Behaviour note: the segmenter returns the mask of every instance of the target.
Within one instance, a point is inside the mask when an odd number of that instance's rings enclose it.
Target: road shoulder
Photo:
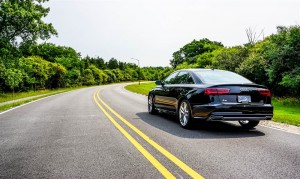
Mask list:
[[[300,135],[300,127],[287,124],[271,121],[261,121],[260,124],[260,126],[271,128],[287,132],[296,134]]]

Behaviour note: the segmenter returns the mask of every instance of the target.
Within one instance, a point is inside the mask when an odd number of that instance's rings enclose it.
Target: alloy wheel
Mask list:
[[[183,101],[180,106],[179,112],[179,116],[180,122],[182,126],[186,126],[188,124],[189,120],[190,117],[188,104],[184,101]]]
[[[148,111],[150,112],[154,109],[152,108],[153,102],[153,97],[151,94],[148,99]]]

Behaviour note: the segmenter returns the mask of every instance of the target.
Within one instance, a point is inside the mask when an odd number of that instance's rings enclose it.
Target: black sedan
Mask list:
[[[189,128],[194,120],[211,121],[238,121],[245,129],[250,129],[258,125],[260,120],[271,120],[273,116],[273,107],[271,104],[271,96],[270,92],[265,86],[256,84],[245,78],[235,73],[229,71],[212,69],[183,69],[172,73],[163,81],[156,81],[157,86],[149,92],[148,99],[148,110],[150,114],[155,114],[159,111],[164,112],[171,112],[178,116],[180,123],[183,128]]]

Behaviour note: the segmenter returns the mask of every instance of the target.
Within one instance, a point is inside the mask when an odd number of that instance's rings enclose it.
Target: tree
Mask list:
[[[65,69],[62,66],[56,67],[58,68],[62,68],[64,69],[54,69],[51,62],[49,62],[45,60],[40,57],[34,56],[30,56],[32,57],[26,57],[28,58],[22,57],[19,61],[19,67],[26,75],[24,81],[26,84],[32,87],[34,86],[34,90],[38,88],[43,89],[48,86],[46,81],[52,76],[56,74],[53,72],[65,73]]]
[[[70,70],[75,69],[79,70],[80,68],[80,60],[76,58],[68,57],[57,57],[59,58],[55,58],[55,62],[60,64],[64,66],[66,69]]]
[[[235,46],[237,47],[224,48],[214,51],[214,56],[212,67],[214,68],[227,70],[236,72],[236,70],[239,66],[248,56],[248,49],[245,47],[239,46]]]
[[[14,45],[18,45],[19,40],[21,39],[21,43],[25,43],[34,42],[39,38],[43,40],[49,39],[53,35],[58,35],[51,23],[46,23],[41,20],[49,14],[50,8],[46,8],[41,4],[49,0],[2,0],[0,3],[0,39],[4,39]]]
[[[66,72],[64,82],[65,80],[65,86],[67,87],[71,87],[78,86],[82,85],[82,76],[80,70],[74,69],[70,70],[66,70],[68,71]]]
[[[116,59],[112,58],[111,58],[108,63],[108,68],[111,69],[117,69],[118,67],[118,61]]]
[[[213,52],[207,52],[202,54],[197,57],[197,67],[200,68],[211,68],[211,67],[213,63],[213,59],[215,54],[216,54],[214,50]]]
[[[103,58],[97,57],[95,58],[91,58],[92,63],[98,68],[101,69],[105,69],[106,68],[105,63]]]
[[[43,43],[41,44],[23,44],[20,46],[20,50],[22,51],[23,56],[27,57],[28,56],[39,56],[46,60],[51,62],[55,62],[56,60],[56,58],[68,58],[73,59],[79,61],[80,55],[80,53],[77,53],[73,48],[64,46],[58,46],[54,44],[50,43]]]
[[[15,91],[14,89],[19,86],[19,85],[22,81],[22,79],[23,75],[21,71],[17,69],[7,69],[5,72],[4,77],[5,75],[5,83],[11,90],[12,88],[13,94],[14,96],[14,91]]]
[[[264,32],[262,29],[261,31],[257,36],[257,33],[255,31],[255,27],[254,29],[250,27],[246,29],[246,31],[245,29],[248,40],[248,44],[250,45],[253,45],[258,42],[259,39],[262,35],[263,37],[261,38],[264,38]]]
[[[267,68],[267,62],[260,53],[251,53],[240,65],[237,69],[237,72],[242,75],[246,77],[252,81],[259,84],[268,85]]]
[[[91,85],[95,85],[96,84],[95,79],[93,75],[93,73],[91,69],[85,69],[83,73],[84,76],[83,80],[84,78],[83,84],[85,85],[89,85],[87,86]]]
[[[48,63],[47,71],[48,77],[47,81],[46,82],[46,87],[51,89],[54,88],[66,87],[65,78],[66,80],[65,75],[67,71],[65,67],[60,64],[56,63]]]
[[[187,44],[181,48],[177,51],[173,53],[173,58],[170,62],[171,66],[174,68],[176,68],[176,66],[184,62],[187,62],[188,64],[192,64],[196,62],[197,56],[202,54],[206,52],[211,52],[222,47],[223,47],[222,43],[214,41],[210,41],[210,40],[205,38],[197,41],[195,40]]]
[[[95,84],[99,85],[103,83],[103,72],[94,65],[92,65],[88,68],[92,71],[95,81]]]
[[[278,34],[274,34],[266,39],[270,42],[264,46],[264,51],[263,56],[267,59],[269,66],[267,71],[268,71],[269,82],[271,83],[271,87],[276,89],[276,94],[283,95],[288,93],[296,95],[300,95],[300,60],[300,26],[283,27],[281,26],[277,27]]]
[[[110,70],[104,70],[105,73],[108,77],[107,81],[108,83],[112,83],[117,82],[117,79],[115,74]]]

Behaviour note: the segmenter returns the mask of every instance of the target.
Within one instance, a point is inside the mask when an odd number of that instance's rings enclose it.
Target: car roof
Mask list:
[[[176,71],[189,71],[193,72],[200,71],[226,71],[226,70],[212,69],[198,68],[195,68],[191,69],[181,69]]]

